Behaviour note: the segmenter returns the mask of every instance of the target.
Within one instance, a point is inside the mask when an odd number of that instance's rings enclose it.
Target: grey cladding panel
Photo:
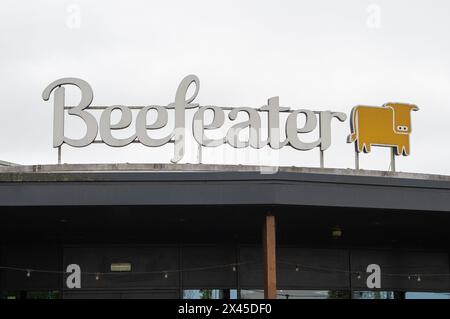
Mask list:
[[[131,288],[144,287],[148,289],[167,287],[177,287],[179,284],[179,278],[178,274],[169,272],[166,279],[163,272],[170,270],[178,269],[178,248],[173,246],[155,246],[103,247],[66,247],[64,250],[64,266],[71,264],[78,264],[83,272],[95,273],[91,275],[82,275],[82,279],[81,288],[94,288],[98,289],[113,288]],[[132,273],[123,272],[125,273],[111,272],[110,269],[111,263],[131,263],[132,267]],[[100,280],[96,280],[95,275],[98,271],[100,274]],[[134,273],[146,273],[144,274],[132,274]]]
[[[233,271],[232,264],[236,263],[236,250],[234,246],[184,246],[182,251],[183,269],[199,269],[197,270],[183,272],[183,288],[187,289],[204,288],[235,288],[236,284],[237,272]],[[201,268],[206,268],[210,268],[208,269],[201,270]]]
[[[366,281],[369,274],[366,271],[368,265],[373,264],[379,265],[381,269],[381,290],[420,291],[450,291],[449,280],[449,257],[447,253],[422,252],[406,251],[398,251],[354,250],[351,255],[352,275],[352,289],[367,290]],[[361,279],[358,279],[358,271],[361,275]],[[417,280],[420,275],[420,281]]]
[[[9,245],[2,247],[1,252],[2,256],[1,261],[2,266],[42,270],[61,271],[59,263],[59,252],[57,247],[45,245]],[[25,271],[2,270],[2,290],[7,291],[32,290],[38,291],[41,290],[60,290],[61,274],[31,272],[31,276],[27,277]]]
[[[347,250],[315,249],[293,248],[278,248],[277,255],[277,275],[278,285],[280,289],[349,289],[349,284],[349,254]]]

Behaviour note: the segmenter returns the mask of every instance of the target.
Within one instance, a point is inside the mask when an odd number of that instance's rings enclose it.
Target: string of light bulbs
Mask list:
[[[262,265],[262,263],[254,261],[255,262],[242,262],[223,264],[214,265],[199,267],[179,269],[160,270],[140,272],[91,272],[81,271],[81,275],[94,276],[96,280],[100,280],[101,277],[110,276],[118,276],[161,275],[167,279],[170,274],[178,274],[184,272],[193,272],[229,268],[234,272],[236,272],[238,267],[246,265],[255,264]],[[356,276],[359,281],[362,277],[362,275],[365,271],[339,269],[335,268],[315,266],[292,262],[284,261],[277,261],[277,264],[286,265],[293,267],[295,272],[305,271],[312,271],[334,273],[338,273]],[[400,273],[395,273],[383,272],[383,276],[394,277],[403,277],[409,280],[416,280],[417,282],[421,282],[422,278],[431,277],[450,277],[450,273],[424,273],[420,272]],[[12,266],[0,266],[0,270],[7,270],[12,271],[25,272],[27,277],[31,277],[31,273],[39,273],[65,275],[70,273],[62,270],[54,270],[16,267]]]
[[[257,263],[255,262],[238,262],[240,263],[235,263],[215,265],[199,267],[179,269],[159,270],[154,271],[136,272],[91,272],[81,271],[80,274],[84,275],[95,276],[98,281],[100,276],[139,275],[156,275],[161,274],[167,279],[170,273],[190,272],[211,270],[225,268],[230,268],[233,272],[237,271],[237,267],[243,265]],[[71,273],[61,270],[51,270],[31,268],[25,268],[10,266],[0,266],[0,270],[8,270],[12,271],[25,272],[27,277],[31,277],[31,273],[57,274],[62,275]]]
[[[295,266],[295,271],[298,272],[302,268],[306,270],[321,271],[335,273],[341,273],[351,275],[355,275],[359,281],[362,277],[362,273],[365,273],[365,271],[361,271],[353,270],[353,271],[341,269],[337,269],[325,267],[312,266],[306,265],[302,265],[297,263],[282,261],[277,261],[277,263],[286,265]],[[383,272],[383,276],[394,277],[404,277],[410,280],[414,279],[418,282],[421,282],[423,277],[450,277],[450,273],[421,273],[423,272],[417,273],[395,273]]]

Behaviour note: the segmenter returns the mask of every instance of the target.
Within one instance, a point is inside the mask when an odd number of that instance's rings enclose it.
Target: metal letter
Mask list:
[[[236,108],[231,111],[228,116],[230,120],[236,120],[238,112],[245,112],[249,116],[248,120],[234,125],[228,130],[226,139],[228,143],[232,146],[236,148],[244,148],[249,145],[254,148],[258,149],[263,147],[267,145],[267,141],[261,141],[261,122],[260,117],[257,110],[252,108],[244,107],[239,107],[241,108]],[[249,137],[248,141],[239,141],[239,134],[245,127],[249,127]]]
[[[176,163],[182,159],[184,155],[185,149],[185,110],[188,104],[190,104],[196,97],[198,93],[199,89],[199,80],[197,76],[193,75],[187,75],[181,82],[177,90],[174,104],[175,112],[175,128],[173,133],[174,139],[174,157],[170,160],[174,163]],[[188,89],[193,82],[196,86],[195,91],[191,98],[187,99],[186,100],[186,96]]]
[[[147,106],[138,112],[136,120],[136,130],[139,141],[144,145],[151,147],[156,147],[161,146],[169,142],[173,135],[174,134],[170,134],[164,138],[156,139],[150,138],[147,133],[147,129],[158,129],[162,128],[167,125],[168,121],[168,113],[166,108],[162,106]],[[157,111],[157,117],[155,122],[149,125],[147,123],[147,117],[148,111],[153,109]]]
[[[301,150],[310,150],[316,147],[320,144],[320,137],[317,141],[308,143],[302,142],[298,137],[298,133],[307,133],[311,132],[316,128],[317,124],[317,120],[314,112],[309,110],[302,109],[293,111],[289,116],[286,123],[286,136],[289,141],[290,145],[296,149]],[[300,129],[297,128],[297,116],[300,114],[304,114],[306,118],[304,127]]]
[[[279,97],[273,97],[268,99],[268,105],[264,106],[259,109],[262,111],[268,111],[268,143],[272,149],[280,149],[288,143],[288,139],[282,142],[280,140],[280,118],[279,111],[286,111],[290,109],[287,107],[279,107]]]
[[[345,113],[326,111],[322,111],[319,116],[320,136],[320,150],[323,151],[328,149],[331,145],[331,121],[333,118],[337,118],[340,122],[344,122],[347,118],[346,114]]]
[[[124,139],[118,139],[112,136],[111,130],[123,129],[129,127],[132,121],[132,115],[131,110],[127,107],[118,105],[114,105],[109,107],[104,110],[101,116],[100,121],[100,134],[103,141],[108,145],[115,147],[120,147],[125,146],[133,142],[136,138],[136,134]],[[121,117],[118,123],[114,124],[111,124],[111,113],[116,109],[121,111]]]
[[[224,123],[225,116],[224,112],[220,107],[214,106],[203,106],[196,112],[193,118],[193,133],[194,137],[199,144],[203,146],[212,147],[216,147],[226,143],[226,138],[224,137],[220,139],[210,139],[206,137],[204,130],[211,129],[217,129],[221,127]],[[213,111],[213,119],[211,123],[207,125],[204,124],[204,112],[209,109]]]
[[[47,86],[42,95],[42,96],[45,101],[49,100],[51,92],[56,88],[54,96],[54,124],[53,147],[57,148],[64,143],[76,147],[83,147],[92,143],[96,137],[98,132],[98,126],[95,117],[83,109],[87,108],[92,103],[93,97],[93,92],[91,86],[84,80],[76,78],[63,78],[53,82]],[[76,140],[68,138],[64,136],[64,117],[65,95],[65,89],[62,85],[73,85],[78,87],[81,91],[81,100],[79,105],[68,110],[68,114],[80,117],[84,122],[86,126],[86,133],[83,138]]]

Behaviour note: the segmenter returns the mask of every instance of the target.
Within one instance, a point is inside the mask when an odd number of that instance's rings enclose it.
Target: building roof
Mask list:
[[[343,169],[331,169],[283,167],[275,171],[270,167],[181,164],[64,164],[62,165],[44,165],[0,167],[0,206],[62,206],[103,205],[291,205],[337,207],[352,207],[424,211],[450,211],[450,176]]]

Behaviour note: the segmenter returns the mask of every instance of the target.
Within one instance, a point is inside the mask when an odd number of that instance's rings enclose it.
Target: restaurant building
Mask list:
[[[0,168],[0,290],[2,298],[264,298],[448,298],[450,291],[449,245],[450,239],[450,178],[446,176],[344,169],[296,168],[280,168],[271,174],[262,172],[261,167],[190,164],[75,164],[24,166],[5,163]]]

